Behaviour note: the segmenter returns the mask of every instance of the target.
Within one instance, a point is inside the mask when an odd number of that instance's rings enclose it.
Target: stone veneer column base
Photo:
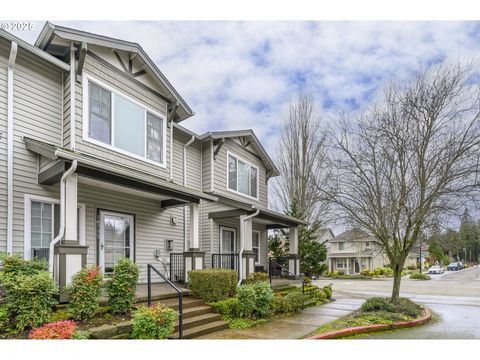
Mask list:
[[[190,250],[183,253],[184,257],[184,264],[185,278],[184,280],[186,284],[188,281],[188,272],[192,270],[199,270],[204,268],[205,261],[205,252],[203,252],[198,249],[190,249]]]

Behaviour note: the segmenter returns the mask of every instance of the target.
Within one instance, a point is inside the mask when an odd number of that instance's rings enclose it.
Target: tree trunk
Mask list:
[[[393,286],[391,298],[391,302],[393,303],[397,303],[399,302],[400,294],[400,288],[401,278],[402,266],[397,264],[393,266],[394,276]]]

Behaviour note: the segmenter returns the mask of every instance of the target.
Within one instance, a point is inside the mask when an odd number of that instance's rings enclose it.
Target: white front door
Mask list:
[[[233,254],[235,252],[236,236],[236,229],[227,227],[220,226],[220,243],[221,263],[221,267],[227,269],[236,269],[235,258]]]
[[[134,259],[134,216],[126,214],[118,213],[107,211],[100,211],[99,255],[99,264],[105,273],[110,273],[114,265],[120,260],[124,258]]]

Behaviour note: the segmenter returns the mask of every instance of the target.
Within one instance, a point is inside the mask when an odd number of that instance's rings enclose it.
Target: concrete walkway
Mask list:
[[[359,308],[364,300],[362,299],[337,299],[337,300],[327,304],[311,307],[296,314],[290,316],[269,321],[265,324],[250,328],[241,330],[234,330],[230,329],[203,336],[201,339],[300,339],[317,329],[317,328],[346,315]]]

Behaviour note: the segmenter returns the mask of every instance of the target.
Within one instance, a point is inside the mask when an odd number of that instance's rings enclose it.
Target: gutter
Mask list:
[[[187,183],[187,172],[186,168],[187,164],[187,147],[191,145],[195,139],[195,136],[192,136],[190,140],[186,143],[184,144],[183,149],[183,186],[186,187]],[[183,226],[184,234],[184,251],[188,250],[187,249],[187,234],[186,225],[187,227],[186,220],[186,206],[184,206],[183,208],[183,212],[184,228]]]
[[[70,175],[76,171],[77,165],[77,160],[73,160],[70,168],[66,171],[64,173],[60,181],[60,218],[59,233],[57,237],[50,243],[49,248],[49,271],[53,278],[54,272],[54,248],[57,243],[64,237],[65,233],[65,187],[66,181]]]
[[[13,254],[13,129],[14,125],[13,110],[14,110],[13,103],[13,79],[15,63],[18,49],[17,42],[11,41],[11,49],[8,63],[7,78],[7,253],[11,255]]]
[[[260,212],[259,208],[258,210],[257,208],[256,212],[248,216],[241,220],[241,225],[240,223],[241,229],[241,249],[239,253],[239,280],[236,286],[240,286],[242,282],[243,272],[243,257],[242,259],[245,243],[244,245],[245,227],[245,222],[250,219],[257,216]]]

